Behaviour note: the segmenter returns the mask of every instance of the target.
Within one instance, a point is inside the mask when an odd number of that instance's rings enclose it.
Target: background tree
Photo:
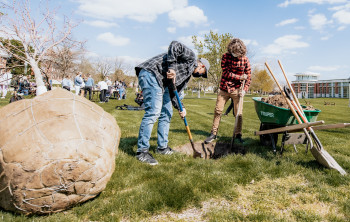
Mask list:
[[[23,60],[19,60],[18,58],[14,56],[10,56],[7,60],[7,68],[11,69],[11,73],[15,75],[30,75],[30,65],[26,64]],[[14,39],[10,39],[0,38],[0,41],[3,47],[9,48],[9,51],[6,52],[10,55],[17,54],[24,56],[23,51],[23,44],[19,41]],[[8,45],[13,45],[17,47],[11,47]],[[25,69],[25,65],[26,67],[27,65],[26,70]]]
[[[254,91],[258,91],[261,94],[273,91],[274,87],[274,82],[272,78],[270,76],[265,69],[261,70],[262,69],[255,68],[252,72],[252,82],[251,80],[250,90]]]
[[[114,72],[111,79],[114,81],[116,80],[126,82],[124,83],[128,86],[132,85],[133,87],[137,82],[137,78],[135,75],[131,75],[131,73],[134,68],[133,66],[125,62],[125,60],[121,58],[116,57],[114,61]]]
[[[77,70],[79,70],[84,74],[86,75],[90,73],[96,82],[99,78],[96,77],[97,74],[96,69],[93,63],[86,58],[82,55],[77,65]],[[71,75],[74,76],[74,75],[75,74]]]
[[[96,70],[98,77],[98,81],[103,80],[105,77],[111,75],[113,71],[113,64],[111,60],[107,58],[101,58],[103,59],[99,59],[96,64]]]
[[[53,73],[51,73],[57,77],[62,79],[65,75],[71,76],[77,68],[78,64],[78,60],[85,51],[84,44],[83,42],[74,41],[69,39],[64,41],[59,45],[58,45],[48,52],[45,58],[45,64],[47,69],[52,67]]]
[[[2,48],[13,56],[22,61],[29,63],[34,73],[37,86],[37,90],[36,94],[39,95],[47,91],[43,80],[43,76],[39,66],[39,64],[47,54],[47,52],[68,38],[71,33],[72,29],[75,25],[68,21],[65,16],[62,28],[58,28],[55,21],[56,11],[48,8],[48,2],[42,2],[41,5],[46,5],[46,9],[40,9],[42,14],[38,14],[34,19],[34,14],[31,9],[29,0],[19,0],[17,1],[12,1],[8,5],[7,2],[1,2],[0,5],[4,14],[1,17],[1,22],[3,27],[0,31],[1,35],[9,39],[15,39],[21,42],[23,46],[23,48],[13,44],[9,41],[10,44],[1,46]],[[11,54],[11,50],[17,50],[22,53]]]
[[[207,81],[214,88],[214,92],[216,92],[218,88],[220,83],[222,70],[221,67],[221,59],[223,54],[227,52],[227,46],[229,42],[233,37],[232,35],[228,33],[220,35],[210,30],[210,33],[205,35],[203,40],[199,40],[197,36],[192,36],[194,46],[199,58],[204,57],[209,61],[210,65],[210,73],[208,73],[208,79],[203,81]]]
[[[124,70],[126,69],[126,65],[123,59],[116,57],[114,60],[113,65],[114,73],[113,71],[112,78],[110,78],[114,81],[118,80],[118,81],[122,80],[123,76],[125,75]]]

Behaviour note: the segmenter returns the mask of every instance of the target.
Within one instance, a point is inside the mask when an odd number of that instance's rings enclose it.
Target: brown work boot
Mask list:
[[[244,140],[242,138],[242,134],[236,134],[235,139],[237,139],[240,143],[244,143]]]
[[[204,141],[205,144],[209,144],[210,143],[218,137],[214,134],[212,132]]]

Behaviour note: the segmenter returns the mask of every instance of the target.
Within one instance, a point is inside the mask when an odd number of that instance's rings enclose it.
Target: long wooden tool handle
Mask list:
[[[313,131],[312,127],[307,128],[309,129],[310,133],[315,141],[316,146],[314,147],[319,150],[318,151],[317,154],[312,153],[318,161],[324,165],[331,168],[337,169],[342,175],[346,175],[346,173],[332,157],[324,150],[323,151],[323,147],[320,141],[314,132],[314,129]],[[307,123],[308,121],[306,117],[298,100],[299,99],[294,99],[296,100],[296,104],[298,107],[301,117],[303,120],[303,121]],[[288,78],[285,76],[286,80],[293,95],[293,97],[296,97],[294,91],[294,90],[290,85]],[[284,73],[283,67],[280,65],[283,72]],[[306,129],[304,129],[304,132],[306,132]],[[321,155],[322,157],[319,156]],[[326,161],[326,165],[325,163]]]
[[[324,121],[315,121],[317,122],[305,123],[292,125],[278,128],[266,130],[261,131],[257,131],[253,134],[258,135],[262,135],[275,133],[286,132],[288,131],[289,132],[297,131],[310,126],[314,126],[324,124]]]
[[[179,108],[182,113],[183,109],[180,98],[176,89],[175,85],[173,85],[174,89],[173,91],[176,97],[179,107]],[[188,124],[186,117],[183,118],[186,129],[188,135],[191,143],[193,143],[192,138],[191,132],[189,127]]]
[[[192,149],[194,153],[193,157],[201,156],[201,155],[195,148],[191,132],[189,127],[187,121],[186,117],[183,118],[186,129],[191,145]],[[179,107],[179,108],[182,113],[183,109],[180,98],[178,94],[178,92],[175,85],[173,81],[172,82],[173,91],[176,97]]]
[[[296,103],[296,109],[300,116],[304,122],[307,122],[307,120],[302,108],[297,97],[293,88],[291,85],[289,80],[280,61],[279,59],[278,62],[284,76],[288,86],[292,94],[294,102]],[[309,130],[311,129],[309,128],[308,128]]]
[[[239,112],[243,104],[243,97],[242,95],[241,97],[239,93],[239,99],[238,107],[236,115],[235,128],[234,128],[236,131],[237,123],[237,119],[239,115]],[[240,88],[241,92],[244,90],[245,84],[245,80],[242,81],[241,90]]]
[[[290,101],[287,97],[284,91],[280,85],[278,81],[272,72],[266,61],[265,64],[269,71],[279,88],[288,105],[294,116],[299,124],[301,124],[303,123],[294,109],[293,106]],[[305,134],[307,138],[310,143],[310,146],[313,147],[313,143],[311,138],[308,132],[305,128],[303,128],[304,134]]]
[[[308,121],[302,108],[297,97],[293,88],[291,85],[289,80],[285,73],[285,72],[281,63],[279,59],[278,62],[279,64],[286,81],[289,88],[292,94],[294,100],[297,106],[297,110],[303,121],[306,122]]]
[[[296,112],[295,111],[291,103],[287,97],[281,86],[271,70],[267,62],[265,62],[265,64],[271,75],[275,81],[281,92],[292,112],[299,124],[303,123]]]
[[[286,75],[285,74],[283,67],[280,61],[277,62],[279,63],[285,78],[291,92],[293,96],[294,100],[293,104],[295,104],[296,109],[298,113],[304,122],[307,123],[309,122],[306,117],[305,113],[303,111],[298,99],[297,98],[293,88],[290,83]],[[308,129],[315,140],[318,150],[323,149],[323,147],[320,141],[316,135],[311,127],[308,127]],[[310,144],[312,144],[311,138],[310,140],[309,138]],[[307,133],[307,137],[308,135],[308,134],[305,129],[304,132]],[[312,148],[312,145],[311,146]]]
[[[297,106],[297,110],[300,116],[304,122],[308,122],[307,117],[306,119],[305,113],[304,113],[297,97],[296,96],[295,92],[289,81],[289,80],[285,73],[282,65],[280,61],[278,59],[278,62],[280,66],[286,80],[288,86],[293,96],[295,102]]]
[[[233,147],[235,136],[237,130],[239,115],[240,110],[243,104],[243,96],[240,96],[239,94],[239,100],[237,112],[236,114],[234,127],[233,134],[231,141],[231,148]],[[243,91],[245,86],[245,81],[247,80],[243,80],[240,89],[241,87],[240,91],[242,92]],[[234,110],[234,107],[233,108]]]
[[[293,88],[290,83],[286,75],[282,65],[279,59],[278,61],[279,65],[286,80],[288,86],[291,91],[293,97],[295,102],[297,103],[298,107],[302,107],[301,106],[297,97],[293,89]]]
[[[322,126],[312,127],[314,130],[318,130],[329,129],[342,128],[349,127],[350,125],[350,123],[339,123],[337,124],[331,124]]]

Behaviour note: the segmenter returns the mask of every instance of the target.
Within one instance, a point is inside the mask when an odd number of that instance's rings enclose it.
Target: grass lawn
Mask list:
[[[160,163],[156,166],[151,166],[138,162],[135,157],[138,130],[144,111],[117,111],[114,106],[126,104],[138,106],[133,100],[136,96],[130,89],[126,100],[112,100],[108,103],[98,104],[115,117],[122,132],[116,163],[116,169],[105,190],[96,198],[66,211],[47,216],[23,216],[0,210],[0,221],[169,221],[350,221],[350,175],[342,176],[336,171],[325,168],[316,161],[310,152],[306,153],[303,145],[296,146],[300,152],[296,153],[291,145],[287,145],[283,156],[273,154],[271,147],[264,147],[259,144],[259,137],[253,135],[259,128],[260,122],[256,114],[253,101],[248,94],[244,99],[244,111],[243,134],[248,151],[246,155],[231,155],[215,160],[194,159],[181,153],[170,156],[153,155]],[[184,100],[187,111],[187,119],[195,141],[204,140],[210,132],[216,98],[215,94],[207,94],[198,99],[196,94],[189,93]],[[350,127],[343,129],[315,131],[324,147],[345,170],[350,174]],[[324,120],[326,124],[350,122],[349,99],[321,99],[308,99],[314,107],[322,110],[317,120]],[[188,143],[188,139],[183,122],[174,110],[169,137],[169,146],[173,147]],[[218,141],[230,141],[233,129],[234,119],[232,115],[222,117]],[[153,153],[157,145],[156,126],[154,128],[151,140],[151,152]],[[335,102],[337,106],[324,106],[324,101]],[[7,105],[8,99],[0,101],[0,106]]]

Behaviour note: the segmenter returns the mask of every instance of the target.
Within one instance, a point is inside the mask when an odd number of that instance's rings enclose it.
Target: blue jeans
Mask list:
[[[173,113],[172,104],[170,98],[169,89],[166,87],[163,92],[162,88],[158,84],[155,74],[142,69],[140,72],[138,77],[143,96],[145,108],[145,113],[140,126],[138,140],[138,147],[137,152],[144,152],[148,151],[150,146],[149,142],[151,135],[154,123],[158,120],[157,140],[158,146],[163,148],[168,146],[168,136],[171,118]]]
[[[119,99],[120,101],[123,97],[124,90],[121,88],[119,90]]]

